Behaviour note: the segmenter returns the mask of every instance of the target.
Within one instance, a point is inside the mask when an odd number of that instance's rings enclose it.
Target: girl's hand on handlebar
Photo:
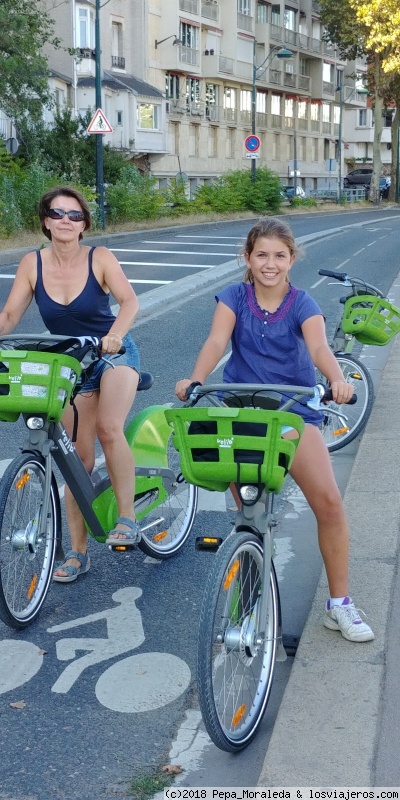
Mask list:
[[[354,392],[354,387],[349,383],[344,380],[338,380],[331,383],[331,388],[333,400],[337,403],[340,404],[348,403],[352,396]]]
[[[122,338],[118,334],[114,333],[110,333],[101,339],[101,353],[115,354],[121,350],[122,344]]]
[[[187,388],[191,385],[192,381],[188,379],[182,379],[176,383],[175,392],[176,396],[183,402],[187,400]]]

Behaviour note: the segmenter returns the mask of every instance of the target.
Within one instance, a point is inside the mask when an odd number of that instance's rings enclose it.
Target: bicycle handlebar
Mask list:
[[[314,410],[323,410],[321,403],[332,401],[332,390],[325,387],[321,384],[311,387],[268,384],[209,384],[203,385],[198,382],[194,382],[186,389],[187,406],[194,406],[202,396],[214,394],[229,393],[238,398],[241,396],[252,397],[254,403],[259,395],[273,399],[278,395],[283,399],[286,395],[286,400],[278,410],[288,410],[295,402],[299,402],[303,398],[310,398],[305,404]],[[351,405],[357,403],[357,395],[355,393],[347,404]],[[221,405],[220,399],[209,397],[210,401],[216,405]]]
[[[365,294],[372,294],[378,297],[385,298],[385,294],[376,287],[359,278],[350,276],[344,272],[339,272],[323,269],[319,269],[318,274],[325,277],[330,277],[345,284],[345,285],[354,289],[358,288],[362,288]]]
[[[80,360],[90,351],[100,359],[102,357],[101,348],[101,339],[98,337],[87,336],[77,337],[47,334],[42,335],[32,334],[9,334],[2,336],[0,334],[0,349],[29,349],[37,351],[50,352],[58,352],[70,355]],[[118,352],[118,354],[124,354],[126,349],[123,345]]]

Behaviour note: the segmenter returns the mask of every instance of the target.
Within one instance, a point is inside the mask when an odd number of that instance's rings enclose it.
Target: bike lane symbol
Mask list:
[[[57,660],[71,662],[62,672],[50,690],[65,695],[73,686],[85,669],[138,648],[145,640],[141,614],[134,601],[143,594],[139,587],[126,587],[115,592],[111,598],[119,605],[48,628],[48,633],[57,633],[86,625],[104,619],[107,627],[107,637],[81,637],[61,638],[56,643]],[[144,712],[161,707],[177,699],[189,686],[191,675],[188,665],[181,659],[171,654],[150,652],[131,655],[111,665],[98,679],[95,688],[96,697],[101,704],[111,710],[127,713]],[[44,660],[37,645],[24,641],[4,640],[0,644],[0,673],[4,676],[0,683],[0,694],[16,688],[29,681],[39,670]],[[6,670],[2,667],[16,662],[18,656],[19,670]],[[87,652],[78,658],[76,653]]]

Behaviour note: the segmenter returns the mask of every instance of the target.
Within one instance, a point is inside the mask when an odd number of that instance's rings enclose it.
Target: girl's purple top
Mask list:
[[[249,283],[241,283],[228,286],[216,295],[216,300],[222,302],[230,308],[236,316],[236,323],[231,337],[232,353],[224,368],[223,379],[225,383],[252,383],[285,384],[303,386],[314,386],[316,382],[316,372],[303,337],[301,326],[309,317],[323,314],[318,305],[307,292],[291,286],[282,303],[276,311],[271,313],[261,309],[257,302],[253,285]],[[303,405],[297,403],[289,410],[301,415],[306,422],[317,424],[323,419],[323,413],[314,411]]]

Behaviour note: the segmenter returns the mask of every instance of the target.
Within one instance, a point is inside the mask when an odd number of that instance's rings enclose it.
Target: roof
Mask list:
[[[162,98],[164,95],[160,90],[148,83],[139,79],[132,75],[120,75],[117,77],[113,74],[105,71],[102,80],[102,85],[114,91],[121,91],[122,87],[136,96]],[[95,87],[95,77],[78,78],[78,87]]]

